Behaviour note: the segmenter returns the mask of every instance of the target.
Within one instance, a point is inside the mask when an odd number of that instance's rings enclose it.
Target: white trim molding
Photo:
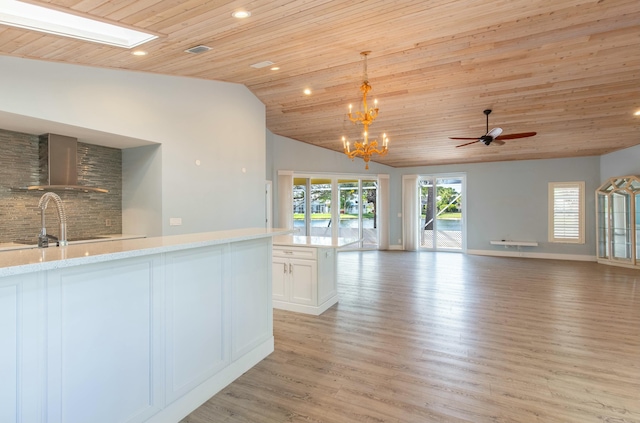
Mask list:
[[[474,255],[492,256],[501,257],[518,257],[540,259],[565,260],[595,262],[598,260],[595,255],[558,254],[548,253],[544,253],[526,252],[518,250],[509,251],[493,250],[467,250],[467,254]]]

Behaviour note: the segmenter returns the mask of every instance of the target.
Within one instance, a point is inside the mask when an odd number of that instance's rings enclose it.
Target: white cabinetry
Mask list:
[[[275,245],[273,249],[272,280],[273,307],[286,310],[319,315],[338,301],[336,279],[336,253],[334,248],[302,247],[283,246]]]
[[[129,258],[89,255],[95,262],[76,264],[71,260],[59,261],[60,268],[35,269],[28,273],[0,277],[0,423],[165,423],[178,421],[273,351],[273,336],[270,275],[272,246],[270,237],[213,240],[213,245],[200,246],[208,235],[196,234],[187,239],[198,238],[197,246],[183,246],[168,243],[170,247],[125,251]],[[81,254],[85,247],[69,246],[29,252],[3,252],[4,257],[20,258],[24,255]],[[153,239],[143,241],[154,246]]]

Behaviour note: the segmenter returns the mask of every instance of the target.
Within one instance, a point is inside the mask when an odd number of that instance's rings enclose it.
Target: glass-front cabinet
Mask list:
[[[598,188],[596,192],[597,218],[597,232],[598,262],[633,267],[640,267],[640,176],[628,176],[611,178]]]

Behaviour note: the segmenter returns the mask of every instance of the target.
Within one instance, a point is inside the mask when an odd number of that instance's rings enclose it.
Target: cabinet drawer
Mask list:
[[[317,255],[317,248],[294,247],[274,246],[272,255],[275,257],[284,257],[306,259],[316,259]]]

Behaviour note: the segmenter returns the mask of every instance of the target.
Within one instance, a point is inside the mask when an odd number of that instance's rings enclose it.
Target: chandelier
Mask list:
[[[363,96],[362,101],[362,111],[352,111],[352,104],[349,105],[349,112],[347,116],[352,123],[363,125],[363,142],[354,142],[354,147],[352,150],[350,143],[344,135],[342,138],[344,153],[353,160],[356,157],[362,157],[366,165],[365,169],[369,169],[368,163],[372,155],[375,154],[382,156],[386,155],[388,151],[388,139],[385,133],[382,136],[382,148],[378,149],[378,140],[369,141],[369,127],[378,116],[377,100],[374,100],[374,107],[368,108],[367,101],[367,94],[372,88],[368,81],[367,70],[367,57],[371,51],[365,51],[360,53],[364,60],[364,64],[363,81],[360,90]]]

